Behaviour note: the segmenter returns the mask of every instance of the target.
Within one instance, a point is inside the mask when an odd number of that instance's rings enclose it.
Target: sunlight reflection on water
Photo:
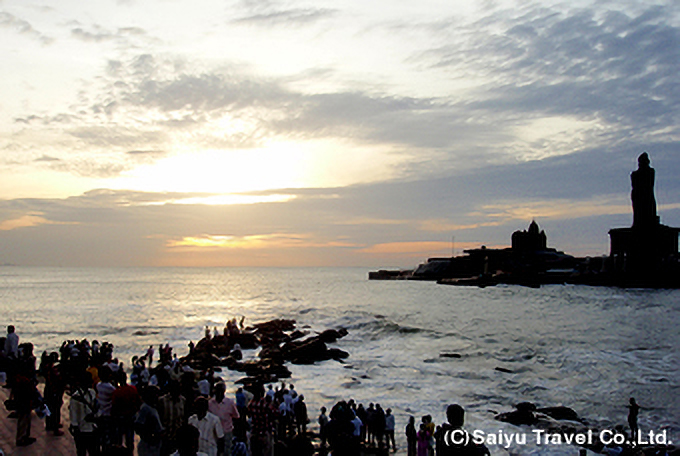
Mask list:
[[[202,337],[205,326],[222,328],[227,318],[245,316],[247,324],[278,318],[294,318],[300,328],[310,332],[345,326],[351,333],[336,345],[352,355],[345,364],[331,361],[311,366],[291,366],[297,390],[305,393],[311,412],[337,399],[352,397],[361,402],[379,402],[394,409],[400,437],[408,415],[432,414],[441,423],[447,403],[458,401],[469,410],[468,424],[492,432],[518,430],[492,419],[495,412],[508,411],[516,403],[527,400],[545,406],[564,404],[574,408],[580,415],[605,425],[625,424],[627,398],[634,395],[643,406],[642,429],[667,428],[680,439],[679,358],[680,291],[628,290],[553,285],[536,289],[516,287],[468,288],[449,287],[421,282],[368,282],[365,269],[152,269],[0,268],[0,312],[7,324],[14,324],[23,341],[33,341],[37,352],[56,349],[65,338],[86,338],[112,341],[121,360],[128,364],[131,356],[141,354],[148,345],[169,342],[180,356],[186,353],[188,341]],[[225,372],[221,375],[231,382],[239,378],[239,373]],[[514,448],[515,453],[530,454],[538,449]],[[494,454],[507,454],[495,447]]]

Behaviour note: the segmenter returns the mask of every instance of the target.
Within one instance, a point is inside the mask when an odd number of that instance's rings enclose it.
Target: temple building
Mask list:
[[[419,265],[413,273],[412,278],[424,280],[436,280],[446,278],[463,278],[504,274],[506,279],[523,281],[528,277],[534,278],[538,275],[545,275],[548,271],[558,269],[572,269],[575,264],[575,258],[570,255],[547,246],[547,237],[544,231],[540,229],[536,222],[532,221],[527,230],[519,230],[514,232],[511,237],[511,248],[494,249],[483,246],[479,248],[464,250],[464,256],[441,258],[431,258],[426,262]]]
[[[678,286],[680,279],[678,264],[680,257],[678,253],[678,239],[680,228],[671,227],[661,224],[656,209],[656,202],[654,194],[654,170],[650,165],[649,155],[645,151],[638,159],[638,170],[631,172],[633,219],[633,225],[628,228],[617,228],[609,231],[610,241],[610,257],[612,270],[617,284],[624,286]]]
[[[511,247],[496,249],[484,247],[464,250],[464,255],[455,257],[431,258],[414,270],[388,271],[379,271],[368,276],[374,279],[396,279],[435,280],[446,284],[487,286],[491,284],[504,283],[530,285],[553,283],[567,283],[603,286],[668,288],[680,288],[680,253],[678,252],[680,229],[661,224],[657,211],[654,189],[655,173],[647,153],[642,153],[638,159],[638,169],[631,173],[633,220],[632,227],[610,229],[610,256],[577,258],[547,246],[547,235],[533,220],[527,230],[516,230],[511,237]]]
[[[532,221],[528,229],[524,231],[515,231],[512,235],[511,239],[512,245],[512,250],[518,252],[526,252],[543,250],[547,250],[547,236],[543,230],[539,231],[538,224],[534,221]]]

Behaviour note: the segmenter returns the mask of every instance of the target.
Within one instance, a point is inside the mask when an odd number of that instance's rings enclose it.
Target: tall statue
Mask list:
[[[633,227],[650,227],[658,224],[659,220],[657,216],[654,189],[655,171],[650,165],[649,155],[645,152],[638,157],[638,169],[631,173],[632,190],[631,195],[633,210]]]

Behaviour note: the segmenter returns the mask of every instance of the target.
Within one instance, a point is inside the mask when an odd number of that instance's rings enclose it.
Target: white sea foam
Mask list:
[[[0,324],[14,324],[22,340],[34,342],[37,352],[56,350],[65,338],[86,338],[112,341],[120,358],[127,364],[132,356],[143,354],[148,345],[169,342],[180,356],[186,353],[188,341],[202,338],[205,325],[222,328],[227,318],[245,316],[248,324],[276,318],[294,318],[302,330],[315,331],[343,326],[351,332],[335,345],[351,354],[344,364],[332,360],[312,366],[290,366],[297,391],[304,392],[311,412],[345,397],[366,403],[377,402],[394,410],[401,442],[408,415],[432,414],[436,422],[443,422],[445,407],[453,401],[462,404],[468,410],[467,427],[488,433],[518,432],[522,429],[493,420],[494,413],[512,410],[513,405],[528,400],[540,406],[567,405],[598,427],[625,424],[628,398],[634,395],[643,408],[639,418],[643,431],[665,429],[680,442],[680,360],[678,356],[680,345],[680,291],[656,290],[626,290],[577,286],[548,286],[537,289],[508,286],[485,289],[443,286],[425,282],[368,282],[366,269],[149,269],[63,269],[0,267]],[[507,450],[500,446],[491,448],[493,454],[545,454],[545,447],[513,445]],[[574,448],[550,448],[550,454],[575,454]],[[222,375],[229,381],[237,380],[240,374],[226,371]]]

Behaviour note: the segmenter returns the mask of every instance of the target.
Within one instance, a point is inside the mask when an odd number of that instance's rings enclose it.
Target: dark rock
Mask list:
[[[308,334],[308,332],[304,332],[299,330],[295,330],[289,335],[290,340],[296,340],[300,339]]]
[[[549,407],[536,409],[536,412],[544,414],[554,419],[559,420],[581,421],[581,420],[577,413],[572,409],[568,407],[562,406],[555,406],[553,407]]]
[[[537,419],[534,413],[537,407],[533,404],[528,402],[524,402],[516,405],[516,410],[509,412],[499,414],[494,418],[497,420],[510,423],[516,425],[532,425],[536,423]]]
[[[349,357],[349,353],[345,351],[335,348],[330,348],[329,350],[328,348],[328,353],[331,359],[337,360],[341,360],[345,359]]]
[[[341,328],[338,330],[331,330],[333,329],[326,330],[319,334],[319,339],[326,343],[332,343],[345,336],[349,333],[345,328]]]
[[[310,364],[320,361],[335,359],[339,361],[348,357],[348,353],[339,349],[328,349],[325,341],[334,341],[348,334],[347,329],[329,330],[304,340],[299,340],[307,333],[295,330],[295,320],[278,319],[254,325],[238,332],[233,330],[229,336],[217,334],[211,338],[207,337],[200,340],[186,357],[182,358],[182,362],[197,370],[203,370],[220,366],[246,373],[249,378],[260,383],[281,378],[289,378],[291,374],[284,364],[288,361],[298,364]],[[261,347],[257,360],[242,362],[241,350],[233,350],[237,343],[243,349],[253,349]]]
[[[254,333],[246,332],[241,332],[241,333],[230,336],[229,340],[232,347],[236,344],[239,344],[242,349],[254,349],[259,346],[259,342],[258,338]]]
[[[313,337],[300,342],[301,343],[293,343],[285,345],[283,348],[286,358],[295,364],[312,364],[317,361],[322,361],[330,358],[326,344],[317,337]]]

